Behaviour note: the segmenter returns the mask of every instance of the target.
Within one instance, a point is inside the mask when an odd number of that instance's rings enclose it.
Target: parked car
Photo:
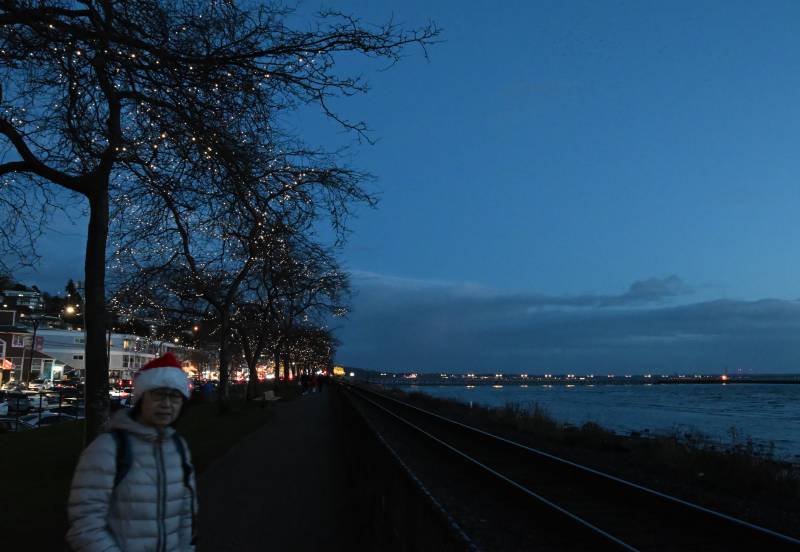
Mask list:
[[[113,398],[123,398],[129,396],[132,392],[132,387],[125,387],[123,388],[115,388],[110,391],[109,395]]]
[[[29,414],[20,418],[21,422],[30,428],[36,428],[68,422],[77,421],[77,417],[64,414],[57,414],[46,411],[42,411],[44,412]]]
[[[120,390],[112,390],[110,393],[110,399],[112,408],[128,407],[132,407],[132,388],[124,388]]]
[[[25,424],[15,417],[0,417],[0,433],[21,431],[24,430],[31,428]]]
[[[78,421],[80,419],[74,416],[64,415],[55,415],[51,416],[43,417],[39,423],[34,427],[45,427],[62,423]]]
[[[43,409],[48,407],[48,401],[46,395],[43,393],[30,391],[22,392],[27,395],[29,399],[31,408],[36,409]]]
[[[50,380],[40,379],[35,379],[29,384],[28,389],[30,390],[37,391],[50,389],[52,386]]]
[[[79,384],[75,385],[64,383],[59,383],[54,386],[53,391],[61,394],[66,397],[67,396],[79,396],[83,394],[84,386]]]
[[[74,406],[84,408],[85,406],[85,401],[83,398],[73,397],[64,398],[63,405],[70,406]]]
[[[60,402],[63,402],[63,397],[61,397],[59,393],[47,393],[46,396],[47,402],[50,407],[58,406]]]
[[[20,392],[12,392],[7,394],[6,400],[8,404],[9,412],[25,413],[31,410],[31,404],[27,394]]]
[[[50,409],[48,412],[54,414],[59,414],[71,416],[76,418],[81,419],[85,418],[85,409],[86,408],[68,405]]]
[[[133,380],[129,379],[118,379],[113,382],[112,388],[117,389],[121,389],[128,388],[132,387],[133,383]]]

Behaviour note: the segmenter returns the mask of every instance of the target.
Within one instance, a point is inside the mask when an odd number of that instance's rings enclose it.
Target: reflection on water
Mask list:
[[[698,432],[720,442],[730,444],[734,434],[739,440],[750,436],[756,445],[768,446],[770,442],[774,443],[776,456],[800,456],[800,385],[756,384],[608,385],[585,386],[543,385],[528,385],[524,387],[506,385],[500,390],[487,387],[415,386],[414,391],[422,391],[431,395],[494,406],[515,403],[530,407],[536,402],[558,420],[578,425],[591,420],[620,433],[647,430],[655,434]]]

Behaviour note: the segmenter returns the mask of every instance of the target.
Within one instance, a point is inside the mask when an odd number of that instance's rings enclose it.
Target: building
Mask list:
[[[40,292],[36,291],[1,290],[0,295],[2,298],[1,302],[3,309],[26,309],[30,312],[37,312],[44,309],[44,302]]]
[[[0,380],[4,383],[10,381],[22,381],[24,368],[29,367],[31,373],[29,379],[61,379],[64,373],[68,368],[66,364],[43,352],[43,340],[38,334],[34,344],[33,340],[34,336],[27,327],[19,325],[15,310],[0,310]]]
[[[29,380],[44,379],[55,381],[62,379],[68,374],[85,379],[85,331],[46,327],[56,319],[51,320],[47,317],[27,317],[14,310],[0,310],[0,383],[11,381],[22,381],[24,368],[30,368]],[[108,364],[110,384],[120,379],[131,380],[135,372],[150,360],[169,351],[182,360],[184,370],[192,377],[209,377],[218,370],[215,354],[205,350],[182,345],[175,340],[170,342],[130,334],[110,333],[107,337]]]
[[[169,351],[182,361],[182,367],[191,377],[198,377],[205,371],[209,370],[214,357],[204,350],[194,348],[167,341],[157,340],[129,334],[121,334],[111,333],[109,340],[109,378],[113,380],[118,379],[132,379],[134,372],[140,368],[151,359],[162,355]]]
[[[132,379],[135,372],[150,360],[169,351],[173,352],[177,357],[183,360],[184,369],[192,375],[197,375],[209,370],[213,359],[207,352],[178,344],[130,334],[110,333],[107,337],[107,349],[109,357],[109,382]],[[76,330],[47,328],[38,330],[37,339],[42,338],[42,352],[70,366],[79,377],[85,377],[85,332]]]
[[[84,377],[85,369],[85,332],[79,331],[62,329],[40,328],[37,333],[37,340],[42,339],[41,351],[67,366],[69,371],[74,372],[75,376]]]
[[[147,362],[158,354],[159,346],[151,340],[133,335],[112,333],[108,336],[107,343],[109,358],[109,378],[114,380],[119,379],[131,379],[133,373]],[[43,351],[49,355],[71,366],[78,377],[85,378],[85,347],[86,339],[84,331],[69,329],[56,329],[49,328],[38,330],[43,339]]]

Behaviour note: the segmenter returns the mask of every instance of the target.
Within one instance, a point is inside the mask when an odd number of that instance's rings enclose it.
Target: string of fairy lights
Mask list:
[[[309,148],[281,123],[283,115],[307,103],[314,103],[337,122],[360,133],[363,125],[348,123],[329,110],[326,101],[336,94],[347,96],[366,90],[360,78],[334,73],[334,53],[351,52],[396,60],[403,45],[435,36],[436,31],[397,33],[392,23],[372,31],[348,17],[331,13],[329,25],[296,32],[286,27],[285,14],[266,5],[247,10],[233,2],[209,2],[178,5],[131,1],[107,6],[115,15],[108,19],[88,2],[77,11],[59,4],[59,10],[46,10],[47,1],[23,8],[5,7],[12,22],[15,10],[29,9],[19,23],[0,24],[0,117],[38,160],[66,177],[79,179],[73,191],[88,190],[85,179],[105,166],[110,213],[107,272],[111,275],[109,307],[129,317],[144,309],[166,320],[184,306],[215,308],[219,317],[243,315],[246,306],[268,296],[269,306],[259,305],[265,315],[282,319],[273,325],[295,333],[327,331],[325,316],[344,316],[347,278],[329,258],[330,252],[300,243],[316,241],[315,226],[327,219],[341,244],[347,217],[353,204],[375,202],[360,186],[365,176],[340,165],[335,155]],[[11,172],[0,176],[3,189],[23,190],[26,181],[53,177]]]

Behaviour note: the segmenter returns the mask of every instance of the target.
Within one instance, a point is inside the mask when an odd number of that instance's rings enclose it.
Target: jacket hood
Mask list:
[[[165,440],[172,437],[176,430],[171,427],[167,427],[162,430],[142,424],[131,418],[131,409],[122,409],[115,414],[111,421],[111,429],[120,429],[131,433],[142,439],[150,441]]]

